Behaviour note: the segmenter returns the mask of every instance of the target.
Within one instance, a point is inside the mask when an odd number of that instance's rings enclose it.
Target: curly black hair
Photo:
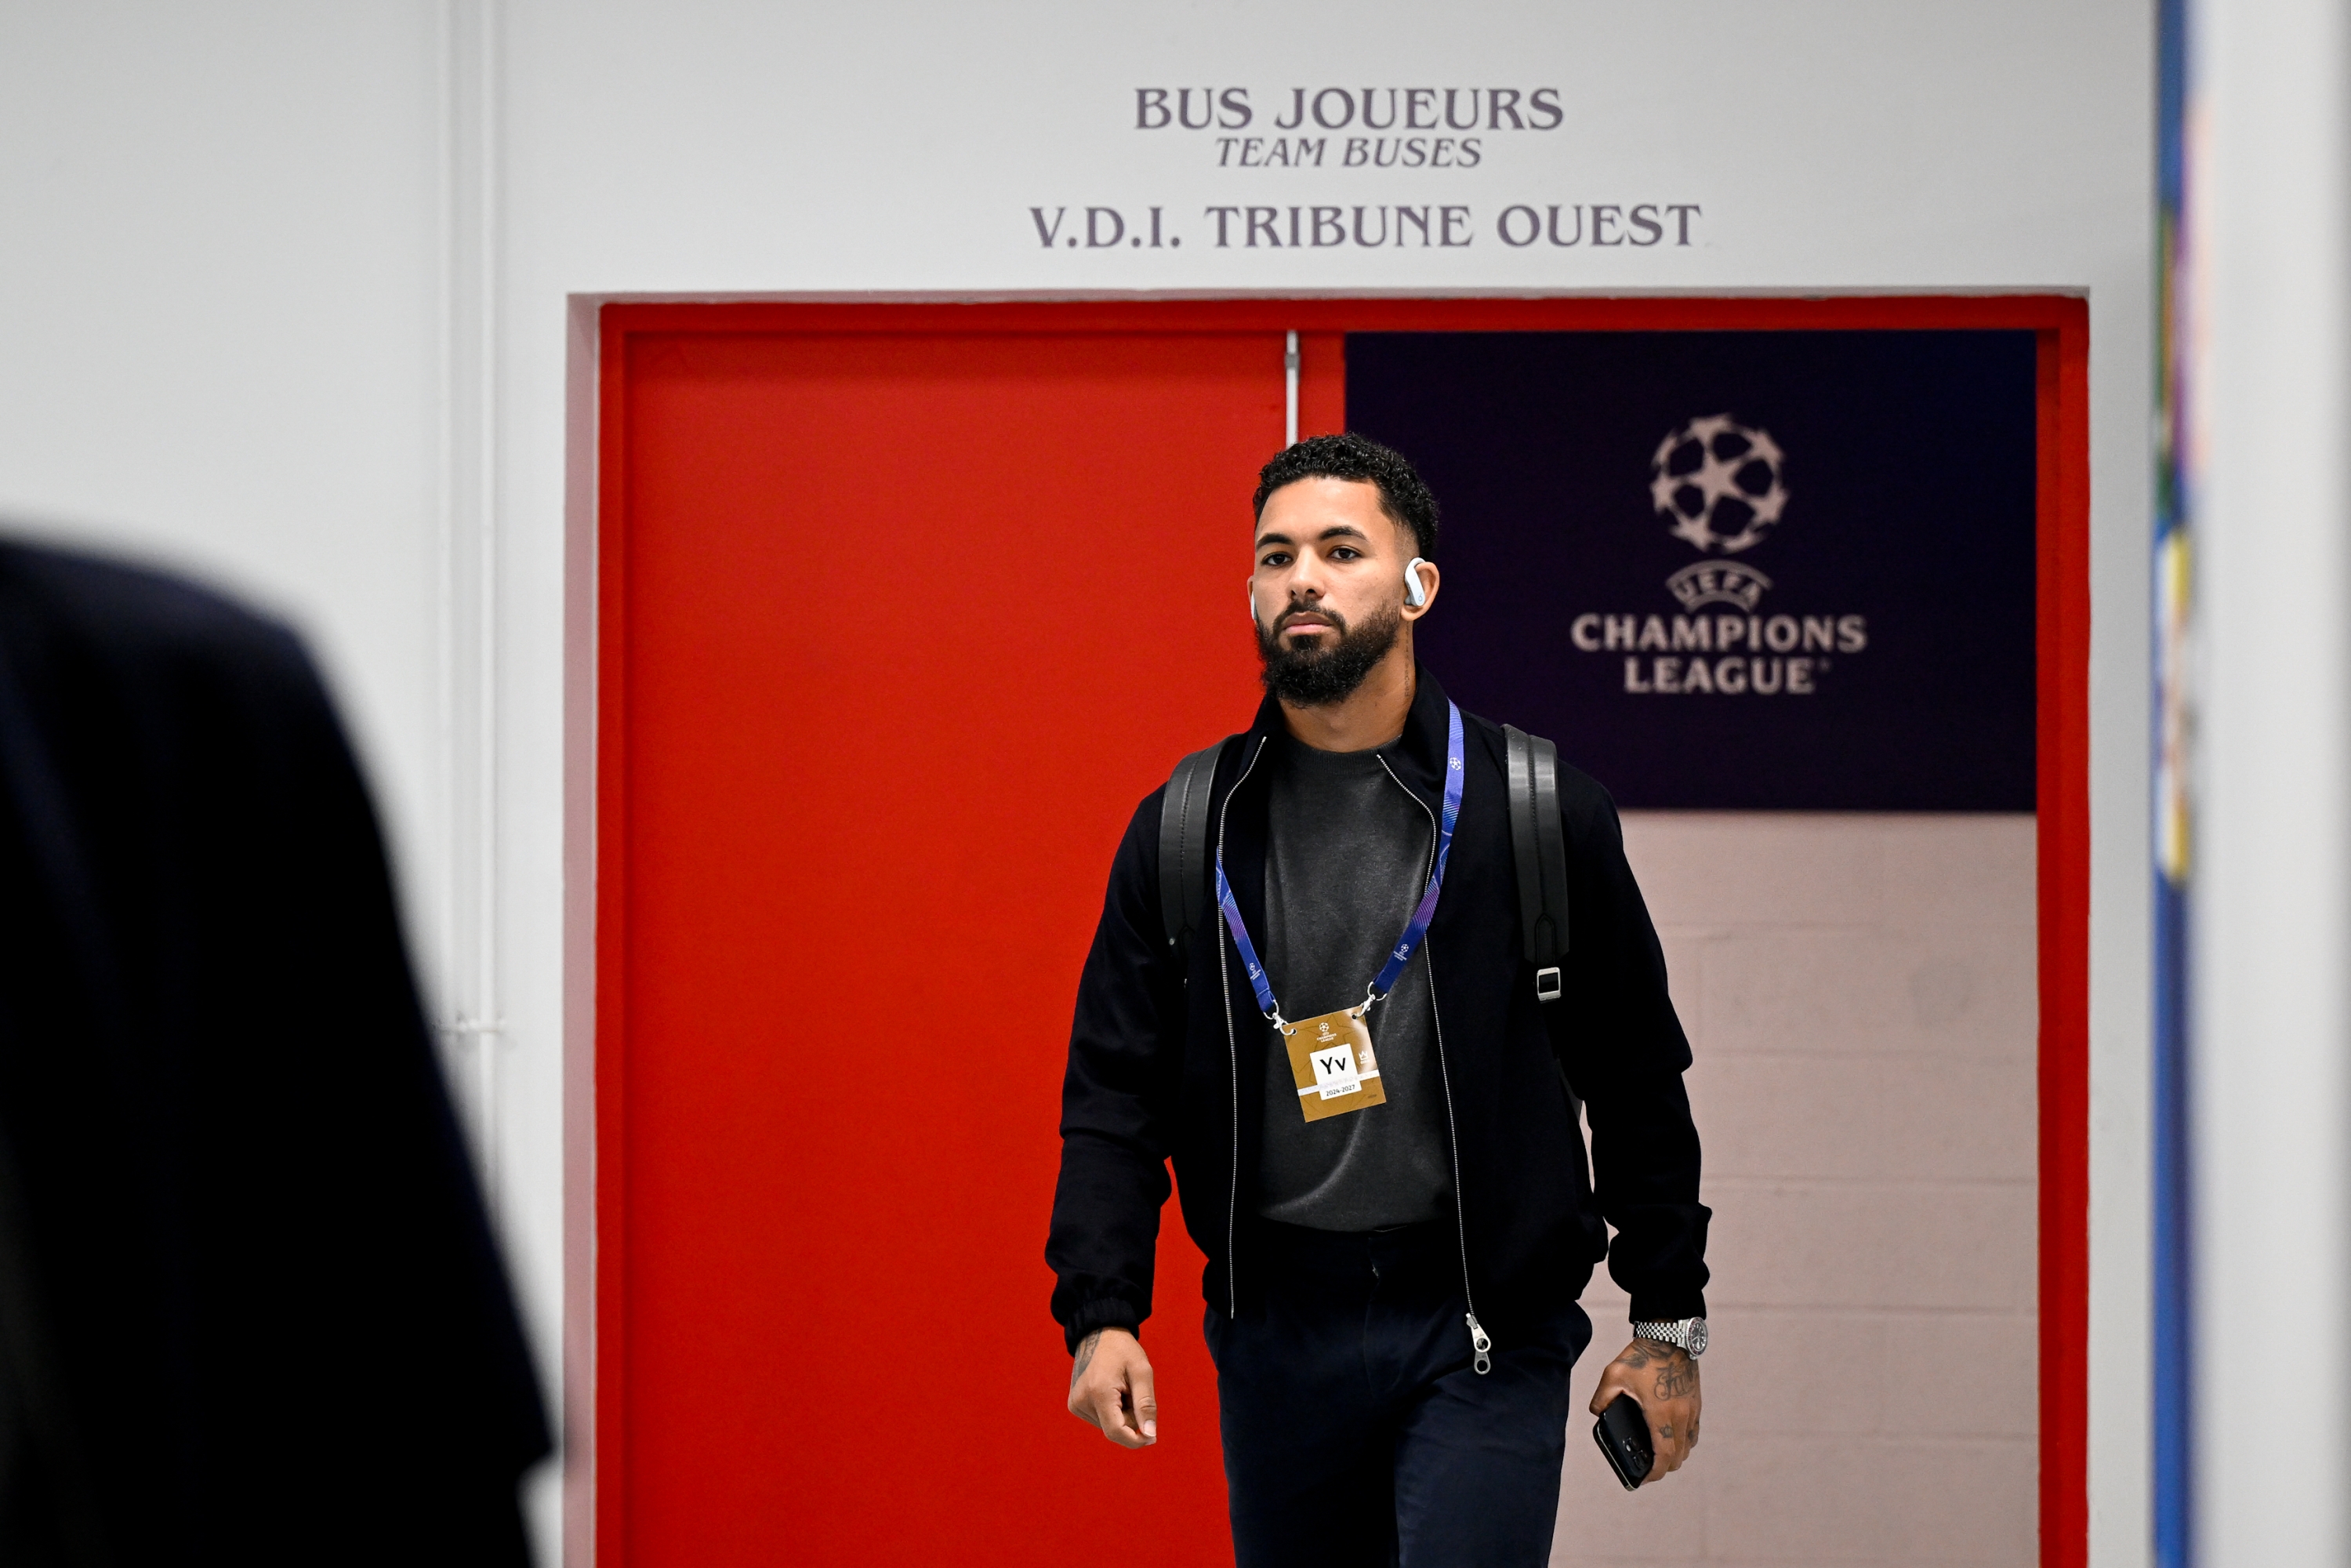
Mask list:
[[[1372,483],[1378,489],[1382,511],[1415,537],[1416,556],[1435,561],[1438,537],[1438,507],[1436,498],[1408,460],[1400,454],[1361,434],[1349,433],[1312,436],[1283,449],[1262,467],[1253,502],[1254,514],[1259,517],[1271,493],[1300,479],[1321,477]]]

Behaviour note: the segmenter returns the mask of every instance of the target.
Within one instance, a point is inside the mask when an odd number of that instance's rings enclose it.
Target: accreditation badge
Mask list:
[[[1384,1088],[1364,1016],[1365,1005],[1281,1025],[1304,1119],[1309,1123],[1384,1103]]]

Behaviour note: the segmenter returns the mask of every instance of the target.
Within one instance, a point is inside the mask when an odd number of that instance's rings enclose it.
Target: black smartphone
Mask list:
[[[1648,1423],[1639,1404],[1630,1394],[1620,1394],[1604,1410],[1593,1425],[1594,1438],[1625,1490],[1636,1490],[1654,1466],[1655,1457]]]

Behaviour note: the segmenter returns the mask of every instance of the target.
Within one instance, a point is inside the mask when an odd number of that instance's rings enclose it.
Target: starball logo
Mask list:
[[[1703,551],[1717,549],[1735,555],[1760,542],[1781,517],[1790,497],[1782,477],[1782,454],[1765,431],[1740,426],[1728,413],[1694,420],[1664,438],[1651,461],[1651,501],[1658,515],[1672,519],[1672,534]],[[1736,531],[1717,531],[1717,521]]]
[[[1868,646],[1866,617],[1857,614],[1820,615],[1760,612],[1761,601],[1775,584],[1760,568],[1734,558],[1763,545],[1783,519],[1792,500],[1783,453],[1766,430],[1741,424],[1728,413],[1689,420],[1663,437],[1649,463],[1651,506],[1672,537],[1698,550],[1702,558],[1669,574],[1663,585],[1682,611],[1676,614],[1583,612],[1571,622],[1571,639],[1582,652],[1623,654],[1623,691],[1635,695],[1812,695],[1838,656],[1860,655]]]

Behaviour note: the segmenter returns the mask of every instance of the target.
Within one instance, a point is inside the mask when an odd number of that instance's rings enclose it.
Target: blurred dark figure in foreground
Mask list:
[[[120,565],[0,543],[0,1563],[133,1568],[156,1563],[526,1563],[516,1485],[549,1448],[537,1383],[416,997],[374,815],[335,716],[305,653],[288,632],[181,581]]]

